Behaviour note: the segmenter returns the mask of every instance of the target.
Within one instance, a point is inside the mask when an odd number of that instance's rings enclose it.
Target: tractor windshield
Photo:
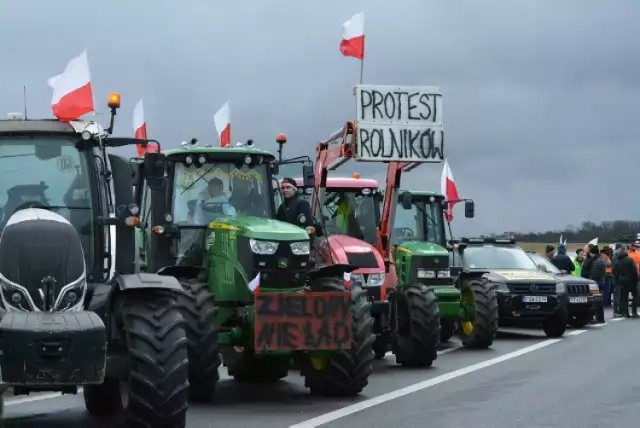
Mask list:
[[[0,232],[14,212],[27,207],[41,207],[49,209],[63,216],[76,228],[80,235],[87,264],[91,265],[93,225],[92,204],[89,169],[86,156],[77,150],[74,139],[64,138],[29,137],[19,138],[0,138]]]
[[[399,201],[396,209],[392,241],[395,246],[405,241],[415,241],[428,242],[443,246],[446,246],[444,223],[441,206],[437,200],[432,203],[414,200],[410,208],[406,210]]]
[[[377,197],[375,192],[368,188],[362,189],[349,189],[330,189],[322,192],[325,194],[320,199],[323,204],[321,208],[327,231],[327,234],[340,234],[345,235],[365,241],[375,246],[377,226],[376,219],[379,218]]]
[[[249,216],[272,217],[271,195],[269,191],[266,165],[258,165],[251,167],[243,164],[240,168],[236,163],[209,163],[200,167],[177,163],[173,180],[173,209],[174,223],[178,226],[205,226],[217,218],[224,216]]]
[[[521,249],[517,247],[497,246],[486,245],[484,246],[471,246],[465,249],[463,254],[464,266],[471,269],[514,269],[537,270],[537,266],[527,254]]]

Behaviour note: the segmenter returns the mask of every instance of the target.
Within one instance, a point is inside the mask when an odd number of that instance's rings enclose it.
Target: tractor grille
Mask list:
[[[364,253],[346,253],[348,263],[352,265],[356,266],[360,268],[377,268],[378,264],[374,253],[369,251]]]
[[[254,278],[259,271],[261,274],[260,283],[260,287],[279,289],[298,288],[304,286],[306,274],[309,269],[309,255],[296,256],[291,251],[290,242],[280,242],[277,251],[272,255],[259,255],[252,252],[249,245],[249,239],[245,237],[238,237],[238,254],[241,264],[246,270],[250,279]]]
[[[567,289],[567,293],[573,295],[588,295],[590,294],[589,285],[587,284],[568,284],[566,285]]]
[[[448,284],[452,281],[449,279],[439,279],[435,278],[431,279],[422,278],[418,279],[418,269],[436,270],[434,271],[449,269],[449,256],[413,256],[411,260],[412,267],[411,272],[411,278],[410,283],[415,284],[420,283],[428,286],[431,285],[439,285]]]
[[[556,284],[509,284],[508,287],[512,293],[524,294],[528,293],[545,294],[556,294]]]

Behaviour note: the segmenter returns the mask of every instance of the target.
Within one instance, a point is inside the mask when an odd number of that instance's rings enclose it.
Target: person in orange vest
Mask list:
[[[601,249],[601,257],[604,259],[606,268],[605,273],[605,286],[603,292],[603,303],[605,307],[611,306],[612,286],[612,282],[613,277],[612,272],[612,263],[611,258],[613,253],[611,249],[607,244]]]
[[[637,250],[637,244],[632,242],[629,246],[628,255],[635,263],[637,268],[640,274],[640,254]],[[640,288],[637,283],[636,286],[638,288],[638,292],[640,292]]]

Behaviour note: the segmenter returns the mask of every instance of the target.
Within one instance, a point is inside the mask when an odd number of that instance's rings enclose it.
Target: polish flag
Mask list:
[[[144,118],[143,100],[139,100],[134,109],[133,114],[133,125],[134,137],[138,139],[147,139],[147,127]],[[138,154],[139,156],[143,156],[146,151],[143,145],[136,145]]]
[[[249,281],[248,287],[249,289],[254,295],[259,293],[260,273],[259,271],[257,275],[253,280]]]
[[[67,65],[63,73],[48,79],[48,85],[53,88],[53,94],[51,103],[54,116],[63,121],[71,121],[76,119],[83,115],[94,111],[93,97],[88,63],[86,49],[78,56],[72,59]]]
[[[455,201],[447,204],[447,208],[445,212],[446,221],[451,222],[453,219],[453,206],[460,200],[458,193],[457,187],[454,180],[452,173],[447,160],[445,159],[442,173],[441,178],[441,193],[445,196],[445,200],[450,201]]]
[[[346,289],[350,289],[351,283],[351,274],[350,272],[346,272],[343,274],[344,284]]]
[[[221,147],[227,147],[230,143],[230,117],[229,102],[227,101],[214,116],[214,121],[219,137]]]
[[[364,12],[354,14],[351,19],[343,23],[343,31],[342,40],[340,44],[340,50],[344,56],[351,56],[363,60],[364,58],[365,37],[364,30]]]

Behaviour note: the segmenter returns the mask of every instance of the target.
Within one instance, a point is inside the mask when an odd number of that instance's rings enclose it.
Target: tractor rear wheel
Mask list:
[[[433,361],[437,358],[437,349],[440,339],[441,328],[440,323],[439,309],[436,296],[433,290],[423,285],[408,286],[394,293],[392,297],[392,314],[394,337],[393,345],[396,362],[404,366],[415,367],[424,367],[431,366]]]
[[[183,319],[180,312],[175,305],[175,299],[163,293],[139,293],[130,292],[124,294],[116,300],[114,317],[122,336],[128,360],[128,373],[124,379],[105,379],[105,383],[98,385],[85,385],[84,390],[84,398],[86,407],[91,414],[104,416],[122,412],[126,420],[125,425],[133,427],[184,427],[186,423],[186,415],[188,404],[188,367],[187,342]]]
[[[183,291],[177,298],[177,305],[184,317],[188,343],[190,398],[195,401],[210,401],[213,397],[219,377],[218,368],[221,363],[219,353],[218,336],[215,324],[215,318],[217,310],[213,302],[214,296],[208,289],[207,284],[194,279],[180,279]]]
[[[352,340],[350,349],[330,352],[328,358],[318,358],[308,357],[302,363],[301,374],[305,379],[305,384],[314,395],[331,396],[354,396],[360,393],[368,383],[368,378],[372,371],[372,363],[374,356],[372,348],[375,338],[373,331],[373,319],[370,314],[371,304],[366,297],[366,292],[359,283],[353,282],[350,291],[352,330]],[[317,287],[311,287],[325,291],[345,291],[344,278],[322,278]]]
[[[459,332],[462,343],[467,347],[478,348],[489,348],[492,344],[496,334],[498,325],[498,308],[497,297],[494,284],[483,278],[479,279],[473,279],[462,282],[461,291],[461,296],[463,304],[473,315],[468,319],[461,319],[459,322]]]

